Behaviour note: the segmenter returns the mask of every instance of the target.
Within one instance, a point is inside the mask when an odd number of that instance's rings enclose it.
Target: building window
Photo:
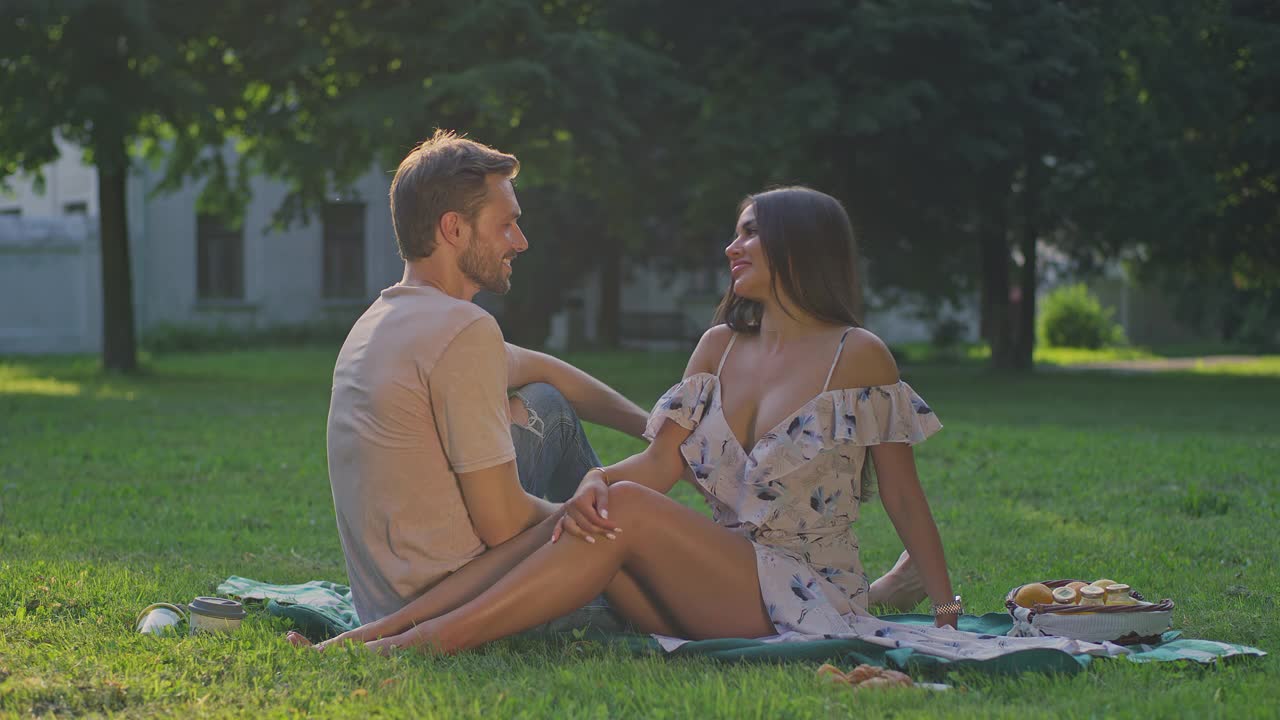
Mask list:
[[[334,202],[325,204],[322,211],[323,239],[323,297],[336,299],[359,298],[365,296],[365,234],[364,230],[365,204],[356,202]]]
[[[244,294],[243,233],[241,229],[234,229],[218,216],[201,213],[197,215],[197,286],[198,298],[204,300],[243,300]]]
[[[69,202],[64,204],[63,211],[65,215],[87,215],[87,202],[81,201]]]

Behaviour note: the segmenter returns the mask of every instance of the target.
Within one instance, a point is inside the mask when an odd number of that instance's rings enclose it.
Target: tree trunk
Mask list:
[[[621,304],[622,262],[622,242],[618,239],[606,239],[603,243],[601,256],[600,277],[599,314],[597,320],[597,343],[606,348],[617,348],[620,344]]]
[[[857,173],[859,166],[857,160],[858,149],[856,143],[845,142],[838,138],[833,138],[835,146],[845,146],[842,161],[845,171],[836,173],[835,196],[841,199],[849,212],[855,240],[854,273],[856,282],[854,291],[853,304],[855,317],[860,324],[866,325],[865,299],[869,282],[868,264],[865,253],[871,235],[866,224],[869,211],[862,206],[866,193],[860,191],[861,180]]]
[[[994,186],[990,191],[995,195],[983,211],[981,246],[982,259],[983,323],[986,339],[991,347],[991,366],[996,369],[1008,369],[1012,367],[1012,328],[1009,295],[1010,286],[1009,265],[1010,258],[1007,237],[1008,215],[1001,186]]]
[[[1013,368],[1030,370],[1033,366],[1033,357],[1035,342],[1035,333],[1037,277],[1037,244],[1039,232],[1039,204],[1042,180],[1041,164],[1034,145],[1028,155],[1024,187],[1021,198],[1022,212],[1022,233],[1020,247],[1023,260],[1020,276],[1021,298],[1018,306],[1019,314],[1016,333],[1016,345],[1011,359]]]
[[[1020,280],[1021,294],[1018,311],[1016,342],[1012,356],[1012,367],[1029,370],[1033,368],[1033,359],[1036,334],[1036,328],[1037,256],[1037,226],[1027,226],[1022,242],[1022,253],[1024,260]]]
[[[126,210],[126,184],[128,169],[128,159],[124,139],[116,139],[96,142],[95,153],[98,165],[101,254],[101,273],[103,297],[103,364],[105,369],[134,373],[137,367],[131,271]]]

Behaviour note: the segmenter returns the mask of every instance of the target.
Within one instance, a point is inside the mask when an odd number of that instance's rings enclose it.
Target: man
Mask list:
[[[578,416],[641,438],[647,413],[608,387],[560,360],[505,343],[495,319],[470,301],[480,289],[502,294],[510,289],[513,260],[529,246],[517,223],[521,213],[511,182],[520,168],[515,157],[439,130],[402,160],[391,186],[390,205],[397,243],[406,268],[401,282],[386,289],[354,325],[336,361],[327,435],[329,472],[340,534],[358,616],[365,624],[396,611],[487,549],[501,544],[549,516],[574,490],[587,469],[601,464],[584,437]]]

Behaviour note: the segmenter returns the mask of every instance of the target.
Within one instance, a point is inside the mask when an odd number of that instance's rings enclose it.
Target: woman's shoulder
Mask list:
[[[829,390],[893,385],[899,382],[900,376],[896,361],[888,346],[877,336],[864,328],[858,327],[849,331],[829,384]]]
[[[690,358],[684,374],[684,378],[699,373],[715,374],[720,360],[734,334],[732,329],[726,324],[720,324],[709,328],[701,337]]]

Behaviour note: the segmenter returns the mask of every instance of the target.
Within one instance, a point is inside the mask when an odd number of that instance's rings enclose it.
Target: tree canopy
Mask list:
[[[388,170],[436,126],[452,128],[522,157],[521,186],[539,205],[529,216],[545,249],[543,271],[523,277],[512,313],[534,342],[575,274],[601,269],[602,339],[616,341],[625,257],[661,257],[676,265],[704,262],[726,243],[738,199],[772,184],[803,183],[831,192],[850,208],[876,295],[891,301],[900,290],[938,302],[978,293],[997,366],[1029,366],[1041,248],[1047,242],[1086,267],[1121,257],[1144,276],[1195,281],[1279,305],[1280,101],[1280,8],[1263,0],[1137,0],[1128,4],[1047,0],[957,0],[767,3],[552,0],[483,0],[462,4],[389,1],[229,0],[214,7],[135,0],[6,3],[0,41],[0,173],[34,172],[56,155],[55,132],[82,146],[120,197],[130,152],[165,162],[165,189],[205,176],[204,206],[233,214],[247,201],[247,176],[262,173],[286,181],[291,192],[275,216],[283,223],[305,220],[329,194],[347,188],[373,167]],[[132,347],[125,226],[103,200],[103,234],[108,347]]]
[[[41,168],[59,156],[55,138],[59,136],[84,149],[86,161],[97,166],[99,174],[100,233],[102,248],[104,366],[128,372],[136,367],[134,316],[125,206],[125,187],[132,156],[143,143],[164,140],[174,173],[216,171],[215,164],[194,162],[201,148],[222,143],[224,128],[208,119],[236,88],[224,71],[229,59],[210,42],[206,28],[215,7],[136,0],[57,0],[4,3],[0,22],[0,179],[25,171],[42,184]]]

